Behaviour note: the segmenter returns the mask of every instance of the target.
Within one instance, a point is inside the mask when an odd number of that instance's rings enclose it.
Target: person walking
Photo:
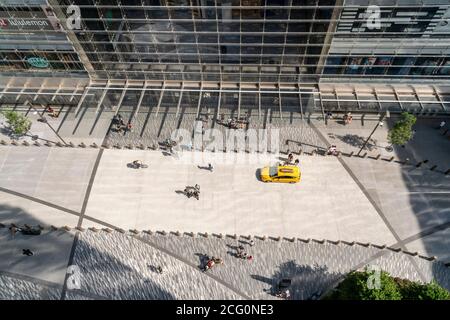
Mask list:
[[[289,153],[288,158],[288,163],[292,163],[294,157],[292,153]]]
[[[12,238],[14,238],[17,231],[17,228],[14,226],[12,226],[8,229],[10,229]]]

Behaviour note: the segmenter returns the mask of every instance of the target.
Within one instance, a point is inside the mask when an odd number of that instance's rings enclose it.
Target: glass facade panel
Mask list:
[[[87,77],[88,73],[95,78],[143,79],[162,80],[170,79],[182,81],[188,79],[215,81],[237,79],[241,81],[275,81],[298,82],[302,76],[313,82],[338,78],[368,80],[383,78],[393,81],[406,81],[410,79],[449,79],[450,5],[439,0],[427,0],[426,4],[416,0],[392,0],[380,2],[381,24],[371,24],[368,20],[369,6],[373,1],[362,1],[356,6],[353,1],[345,1],[336,6],[336,0],[184,0],[177,1],[159,0],[100,1],[84,0],[57,0],[64,18],[49,5],[11,5],[5,0],[0,10],[0,71],[3,75],[22,73],[33,75],[52,75],[67,74]],[[68,18],[67,6],[80,4],[81,28],[69,29],[59,21]],[[195,71],[186,72],[181,68],[169,69],[172,64],[186,64],[199,66]],[[236,72],[224,72],[226,66],[238,67]],[[242,71],[244,66],[257,67],[253,72]],[[269,72],[267,66],[281,67]],[[154,67],[162,67],[157,73]],[[293,67],[290,71],[282,67]],[[216,67],[213,72],[208,66]]]

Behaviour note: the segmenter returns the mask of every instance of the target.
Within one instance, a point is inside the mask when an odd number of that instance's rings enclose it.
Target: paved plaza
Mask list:
[[[450,288],[450,271],[443,263],[412,256],[406,253],[370,246],[297,241],[293,242],[254,239],[254,245],[250,246],[248,240],[243,238],[236,239],[198,236],[199,237],[139,233],[140,234],[85,230],[79,233],[72,260],[61,254],[58,259],[77,267],[76,287],[64,286],[58,278],[48,279],[35,268],[31,268],[27,275],[23,275],[22,268],[38,264],[58,268],[58,262],[51,258],[41,249],[34,247],[35,255],[31,257],[23,257],[10,266],[8,272],[0,271],[0,285],[8,290],[0,290],[0,299],[196,299],[278,299],[275,294],[278,282],[285,277],[293,281],[290,289],[292,299],[311,299],[324,293],[342,280],[343,276],[354,269],[361,270],[368,266],[377,266],[393,275],[414,281],[427,282],[434,279],[446,288]],[[59,245],[58,252],[68,254],[71,250],[63,246],[73,232],[51,231],[35,237],[52,238],[52,249]],[[6,246],[32,240],[29,236],[17,235],[13,240],[7,229],[0,229],[1,240]],[[206,273],[201,271],[207,255],[221,257],[225,262]],[[240,244],[254,257],[251,262],[235,257],[236,248]],[[164,272],[160,275],[153,270],[160,265]]]
[[[275,298],[268,293],[281,276],[301,274],[294,299],[308,299],[315,293],[325,290],[349,271],[375,261],[393,274],[413,280],[428,281],[434,278],[448,289],[448,270],[443,264],[450,262],[449,207],[450,176],[444,174],[450,150],[448,139],[435,129],[435,121],[418,121],[416,136],[410,144],[392,152],[386,150],[386,126],[376,132],[367,157],[337,157],[303,154],[299,156],[302,175],[299,185],[265,184],[258,180],[257,169],[284,159],[285,154],[270,154],[229,153],[185,152],[170,155],[161,150],[141,150],[20,146],[0,146],[0,223],[6,226],[12,223],[44,226],[45,230],[37,239],[17,234],[13,238],[6,228],[1,228],[0,281],[4,287],[17,288],[1,298],[90,299],[203,299]],[[325,124],[320,120],[293,120],[285,117],[278,125],[282,127],[280,145],[295,152],[302,146],[304,152],[334,144],[345,153],[356,152],[373,129],[373,121],[345,127],[337,121]],[[391,246],[426,256],[437,256],[436,262],[379,247],[295,241],[257,241],[255,248],[248,248],[256,257],[249,266],[231,255],[238,241],[228,238],[226,234],[313,239],[343,240]],[[95,232],[51,231],[50,226],[116,228],[173,232],[180,231],[182,236]],[[68,290],[64,285],[68,263],[80,266],[91,285],[80,290]],[[203,253],[225,257],[226,264],[209,275],[188,271],[197,268]],[[104,119],[103,133],[96,133],[90,141],[80,132],[80,141],[116,144],[119,138],[108,132],[108,123]],[[196,183],[201,186],[200,200],[190,199],[177,192]],[[147,264],[162,264],[168,267],[168,275],[155,275]],[[127,165],[138,158],[150,166],[146,169],[130,169]],[[410,158],[410,165],[386,160],[393,155],[398,159]],[[32,258],[20,255],[25,246],[36,253]],[[209,238],[187,236],[183,233],[209,233]],[[213,173],[199,168],[209,162],[214,164]],[[154,142],[152,136],[132,143]],[[419,168],[414,164],[425,159],[430,161]],[[118,279],[117,285],[108,281],[112,274]],[[147,128],[156,127],[154,122],[148,122]],[[187,289],[199,285],[197,292]],[[221,240],[212,234],[224,234]],[[435,163],[437,170],[429,170]]]

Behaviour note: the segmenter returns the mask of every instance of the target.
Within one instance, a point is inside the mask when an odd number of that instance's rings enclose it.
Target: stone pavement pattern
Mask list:
[[[324,293],[352,269],[362,269],[367,265],[376,265],[395,276],[415,281],[430,281],[434,278],[445,288],[450,289],[450,269],[439,262],[434,262],[385,249],[357,245],[305,242],[300,241],[292,242],[254,239],[255,243],[252,247],[243,239],[236,240],[228,238],[178,236],[141,233],[137,235],[114,232],[110,233],[102,231],[84,231],[79,234],[79,238],[71,264],[80,267],[80,288],[75,290],[69,288],[62,297],[62,287],[51,283],[43,283],[40,275],[32,275],[25,279],[17,273],[0,272],[0,286],[8,290],[0,290],[0,299],[59,299],[63,297],[67,299],[221,299],[276,299],[273,294],[280,278],[292,278],[291,294],[293,299],[309,299],[314,294]],[[224,264],[216,267],[206,273],[200,272],[200,267],[204,265],[203,254],[219,257],[224,260]],[[243,245],[246,251],[255,258],[251,261],[238,259],[233,254],[235,245]],[[163,274],[156,274],[151,267],[163,266]],[[26,259],[41,259],[38,250],[34,256]],[[4,229],[0,234],[9,232]],[[414,267],[412,259],[419,269]]]
[[[217,163],[215,173],[199,170],[195,165],[205,165],[207,158],[191,163],[183,162],[185,158],[165,157],[158,151],[105,150],[96,171],[95,162],[99,155],[99,149],[82,149],[35,147],[8,147],[0,146],[0,222],[36,225],[76,226],[81,214],[83,226],[114,226],[126,228],[171,230],[285,236],[292,234],[304,238],[344,239],[400,246],[427,256],[436,255],[440,261],[450,262],[449,223],[449,177],[437,171],[378,160],[344,157],[340,160],[333,157],[301,156],[303,179],[300,185],[288,186],[261,184],[256,178],[256,168],[269,162],[255,163],[240,161],[235,164]],[[2,236],[0,277],[5,285],[11,286],[16,281],[34,297],[59,297],[69,257],[73,236],[49,234],[43,236],[44,241],[28,244],[24,238],[8,239],[8,233]],[[165,252],[175,260],[141,246],[135,245],[155,259],[156,264],[167,260],[170,266],[184,261],[183,267],[177,266],[172,270],[187,270],[200,262],[196,253],[216,252],[227,259],[227,265],[235,265],[234,275],[225,268],[213,270],[212,277],[217,273],[221,295],[247,295],[258,298],[272,283],[268,279],[277,277],[277,268],[285,263],[286,269],[297,269],[304,261],[290,253],[274,259],[275,266],[267,262],[266,269],[255,266],[259,256],[276,255],[274,247],[258,252],[259,244],[250,250],[256,250],[254,263],[249,269],[256,278],[247,279],[240,260],[227,255],[227,239],[217,245],[211,237],[209,245],[188,244],[198,252],[185,251],[183,244],[157,236],[143,236],[140,242],[152,241],[169,251]],[[448,278],[441,264],[430,264],[425,260],[390,252],[372,261],[411,279],[430,280],[432,276],[448,288]],[[443,168],[449,154],[448,141],[427,123],[419,123],[418,134],[405,150],[394,150],[401,157],[406,153],[420,161],[425,156]],[[296,293],[298,298],[305,298],[317,289],[307,284],[318,282],[326,286],[348,269],[340,258],[323,262],[330,275],[321,268],[314,267],[315,258],[310,258],[302,269],[309,277],[301,283],[305,289]],[[106,264],[127,266],[123,256],[112,258],[116,247],[129,248],[119,239],[89,239],[81,234],[79,264],[89,266],[90,256],[82,253],[92,246],[102,252],[113,251]],[[331,125],[325,128],[313,121],[313,127],[304,122],[308,144],[323,147],[338,140],[331,137],[344,133]],[[107,291],[109,285],[98,275],[105,291],[67,291],[66,297],[92,299],[125,297],[123,290]],[[188,278],[173,292],[165,292],[157,281],[144,291],[147,298],[159,294],[164,297],[175,295],[186,296],[183,285],[196,280]],[[185,198],[174,191],[199,180],[202,187],[202,202]],[[139,278],[139,271],[145,274],[143,265],[132,262],[125,270],[131,270],[121,283],[132,282]],[[132,170],[125,166],[137,156],[149,162],[150,166],[146,171]],[[25,245],[42,254],[33,261],[19,254]],[[301,257],[320,255],[324,247],[317,248],[310,243],[309,249],[301,252]],[[358,136],[367,137],[373,128],[368,126],[352,128]],[[219,281],[226,279],[234,285],[234,277],[239,277],[241,286],[233,291]],[[294,124],[282,137],[300,140],[299,133],[288,133],[302,128]],[[131,295],[135,299],[144,284],[140,282],[131,286]],[[89,124],[82,131],[91,130],[96,118],[92,117]],[[321,281],[313,280],[320,272],[326,273]],[[381,130],[375,137],[383,145]],[[209,192],[214,185],[220,186],[220,191]],[[221,218],[209,213],[217,208]],[[342,269],[328,267],[335,264],[343,265]],[[372,255],[372,247],[363,249]],[[437,148],[426,141],[436,141]],[[254,205],[261,206],[259,212],[254,210]],[[249,196],[262,201],[249,201]],[[259,192],[271,196],[261,198]],[[325,251],[326,256],[334,257],[332,253]],[[347,257],[357,264],[360,260]],[[349,256],[359,256],[355,250]],[[55,251],[63,253],[54,258]],[[120,275],[119,268],[112,275]],[[236,158],[249,156],[237,154]],[[286,205],[293,199],[294,205]]]

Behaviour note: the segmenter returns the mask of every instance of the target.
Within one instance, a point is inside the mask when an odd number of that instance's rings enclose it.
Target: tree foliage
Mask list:
[[[388,141],[392,144],[399,145],[403,145],[411,139],[412,135],[412,128],[416,121],[417,120],[415,116],[404,111],[401,115],[401,119],[395,123],[394,127],[389,131],[388,136]]]
[[[450,300],[450,293],[434,281],[427,284],[418,283],[407,280],[391,277],[388,272],[380,271],[380,277],[379,286],[368,285],[374,277],[374,273],[366,270],[361,272],[351,272],[338,286],[333,292],[326,297],[326,299],[345,300]]]
[[[369,278],[372,276],[372,272],[366,271],[362,272],[351,272],[346,278],[337,288],[335,294],[334,299],[351,300],[400,300],[401,296],[400,291],[392,277],[391,278],[387,272],[381,272],[380,277],[380,287],[370,289],[368,285]]]
[[[450,293],[434,281],[431,282],[427,284],[423,284],[411,282],[406,285],[400,287],[401,292],[404,300],[450,300]]]
[[[26,117],[22,115],[17,112],[11,111],[7,111],[2,113],[6,119],[8,124],[13,132],[15,133],[13,134],[21,135],[26,133],[31,127],[31,121]]]

